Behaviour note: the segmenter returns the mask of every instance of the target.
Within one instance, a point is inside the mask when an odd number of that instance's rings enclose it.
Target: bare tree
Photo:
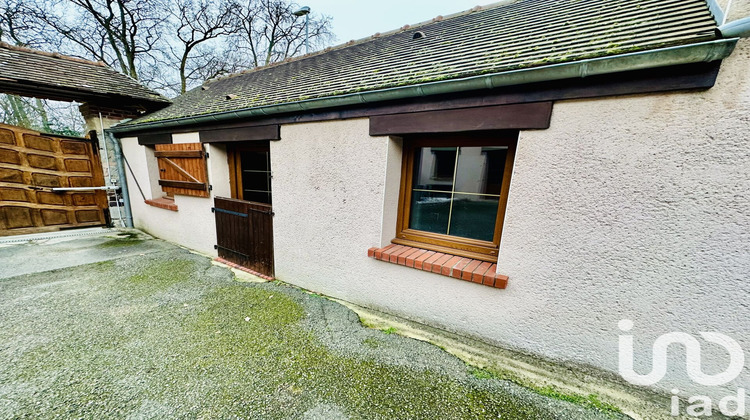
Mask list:
[[[13,125],[17,125],[46,132],[58,132],[63,131],[67,133],[76,131],[65,126],[64,118],[58,119],[58,111],[62,110],[67,104],[53,104],[38,98],[26,98],[10,94],[0,94],[0,121]],[[0,4],[0,41],[23,47],[32,47],[42,45],[44,40],[39,37],[36,25],[30,13],[29,5],[22,0],[2,0]]]
[[[234,10],[238,4],[224,1],[217,4],[204,0],[177,0],[171,11],[175,36],[179,42],[179,48],[170,44],[171,53],[179,60],[178,69],[180,81],[180,93],[185,93],[188,81],[193,79],[197,75],[204,76],[200,69],[207,67],[219,68],[215,71],[221,71],[223,66],[217,56],[212,53],[216,48],[209,48],[202,51],[196,51],[197,47],[212,40],[230,35],[236,27],[233,21],[236,17]],[[190,64],[191,59],[196,63]]]
[[[102,61],[138,80],[139,67],[138,62],[139,56],[151,53],[159,41],[160,27],[166,18],[159,2],[144,0],[62,0],[42,1],[36,0],[32,9],[33,17],[48,30],[59,35],[55,37],[49,37],[51,45],[69,54],[71,49],[65,45],[71,43],[81,51],[84,58]]]
[[[277,62],[302,53],[305,45],[305,18],[293,16],[297,6],[284,0],[0,0],[0,41],[101,61],[155,89],[172,94],[183,93],[192,85],[218,75]],[[332,39],[329,17],[309,17],[309,42],[314,49],[324,46]]]
[[[234,9],[237,19],[236,35],[233,42],[238,51],[248,53],[244,59],[250,67],[255,67],[265,65],[298,55],[303,51],[305,43],[305,18],[295,16],[293,12],[297,9],[297,5],[283,0],[248,0]],[[322,46],[330,42],[333,37],[330,31],[330,17],[322,16],[318,18],[310,18],[308,23],[309,43],[313,48]]]

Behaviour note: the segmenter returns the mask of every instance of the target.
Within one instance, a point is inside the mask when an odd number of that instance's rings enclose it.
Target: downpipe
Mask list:
[[[128,186],[126,173],[120,140],[114,136],[110,130],[104,130],[105,140],[110,139],[112,143],[119,176],[119,182],[121,190],[121,195],[123,199],[123,206],[125,215],[124,222],[126,228],[132,228],[134,227]]]
[[[722,25],[717,29],[724,37],[731,38],[738,37],[742,38],[746,38],[750,37],[750,17],[745,17],[745,18],[737,20]]]

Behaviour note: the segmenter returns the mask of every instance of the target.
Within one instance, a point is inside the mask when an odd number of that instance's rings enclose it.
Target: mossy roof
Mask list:
[[[716,24],[704,0],[526,0],[477,8],[446,18],[438,17],[432,21],[328,49],[317,53],[210,81],[173,100],[173,104],[130,123],[134,124],[183,118],[381,89],[504,71],[706,41],[716,39]],[[413,39],[417,30],[425,35],[420,39]]]
[[[55,53],[51,53],[0,43],[0,77],[3,83],[33,95],[34,87],[56,92],[53,99],[76,100],[92,95],[123,97],[138,101],[166,104],[170,101],[132,78],[107,67],[104,63],[88,61]]]

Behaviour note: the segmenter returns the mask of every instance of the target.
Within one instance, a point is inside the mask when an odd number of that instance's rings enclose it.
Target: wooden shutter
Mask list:
[[[155,144],[155,154],[157,158],[160,175],[159,183],[165,193],[205,197],[209,197],[206,157],[202,143],[187,143],[183,144]]]

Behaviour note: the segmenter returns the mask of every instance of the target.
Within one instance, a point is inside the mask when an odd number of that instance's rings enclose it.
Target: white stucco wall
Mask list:
[[[493,333],[500,339],[523,344],[532,351],[617,370],[617,321],[626,317],[635,321],[636,363],[644,374],[651,369],[651,346],[658,335],[678,330],[696,335],[700,330],[726,333],[750,350],[750,311],[747,304],[750,268],[750,120],[750,43],[745,39],[723,65],[715,87],[704,92],[556,102],[549,130],[521,132],[499,259],[498,270],[510,276],[513,295],[526,304],[521,314],[498,322]],[[700,387],[683,374],[685,364],[683,355],[670,361],[670,376],[657,385],[666,391],[676,385],[686,396],[701,392],[721,396],[750,383],[748,375],[722,389]],[[704,371],[715,374],[725,369],[729,361],[724,351],[704,343]]]
[[[658,335],[673,331],[716,331],[730,335],[750,350],[750,310],[746,301],[750,287],[750,146],[750,45],[746,39],[723,65],[715,88],[703,91],[556,102],[549,130],[521,132],[499,259],[499,272],[511,276],[507,290],[497,290],[366,258],[367,248],[384,244],[393,234],[401,148],[397,141],[369,136],[367,119],[282,126],[282,141],[272,143],[276,272],[280,279],[322,293],[556,359],[583,363],[617,372],[618,320],[630,317],[635,323],[636,367],[645,374],[651,367],[651,346]],[[656,386],[666,391],[678,386],[684,396],[703,393],[717,397],[728,395],[741,385],[749,388],[747,374],[728,386],[708,389],[692,382],[684,372],[684,353],[675,349],[667,378]],[[722,372],[729,360],[719,347],[704,343],[704,372]]]
[[[205,147],[210,156],[207,160],[208,179],[213,188],[210,198],[175,195],[174,200],[178,208],[177,212],[160,208],[145,204],[131,173],[128,173],[128,184],[135,227],[143,230],[153,235],[212,256],[218,255],[213,247],[216,242],[216,232],[214,215],[211,211],[214,196],[230,196],[228,161],[225,147],[221,145],[206,144]],[[135,138],[123,138],[121,141],[124,154],[130,164],[147,199],[158,198],[164,196],[158,183],[158,167],[151,147],[140,146]],[[174,135],[173,142],[178,143],[188,143],[199,142],[198,132]]]
[[[704,92],[686,92],[555,102],[550,129],[521,132],[497,267],[511,279],[505,291],[369,259],[367,248],[386,245],[394,237],[401,163],[401,140],[368,135],[368,119],[283,125],[280,141],[271,142],[275,267],[278,279],[315,291],[507,346],[560,360],[583,363],[616,373],[617,369],[618,321],[626,317],[635,321],[636,366],[642,374],[650,370],[652,342],[658,335],[673,331],[717,331],[731,336],[750,350],[750,312],[746,299],[750,291],[750,146],[750,42],[745,39],[723,64],[715,87]],[[214,256],[215,232],[212,199],[175,196],[178,213],[145,205],[128,173],[136,226],[161,237]],[[691,382],[684,373],[684,357],[674,348],[669,376],[656,386],[663,390],[677,386],[684,397],[701,393],[721,398],[741,386],[750,389],[749,375],[723,387],[707,389]],[[152,150],[123,138],[123,149],[147,197],[160,195]],[[230,196],[225,148],[207,145],[212,196]],[[726,367],[726,354],[704,343],[704,372],[716,373]],[[196,133],[175,135],[174,142],[198,142]]]

